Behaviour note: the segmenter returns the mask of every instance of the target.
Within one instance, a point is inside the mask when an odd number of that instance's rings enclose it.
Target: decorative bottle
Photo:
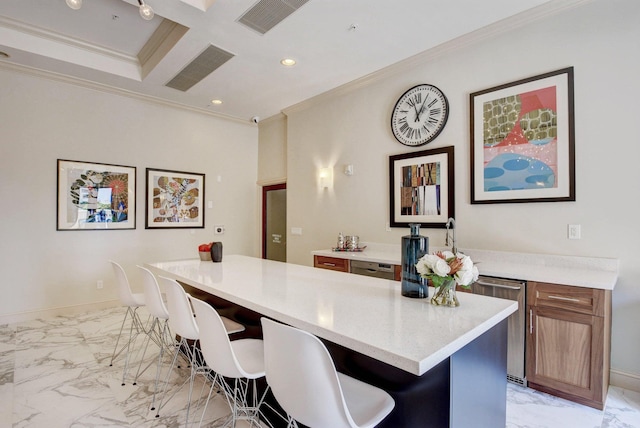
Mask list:
[[[422,278],[417,271],[415,266],[418,260],[424,255],[428,253],[428,238],[420,235],[419,230],[420,224],[410,223],[410,235],[402,237],[402,249],[401,261],[402,265],[401,280],[401,292],[403,296],[414,298],[424,298],[428,297],[428,286],[426,278]]]

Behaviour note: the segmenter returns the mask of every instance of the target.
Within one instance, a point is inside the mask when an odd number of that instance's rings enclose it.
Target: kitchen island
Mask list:
[[[494,427],[505,425],[506,395],[506,318],[517,309],[517,302],[464,293],[459,296],[461,306],[457,308],[432,307],[428,299],[413,299],[402,297],[397,282],[236,255],[226,256],[221,263],[204,262],[197,259],[146,264],[157,274],[173,278],[183,284],[188,291],[199,291],[198,296],[208,295],[216,298],[210,302],[223,310],[232,306],[241,308],[236,319],[245,323],[259,323],[259,319],[248,315],[266,316],[312,333],[324,340],[333,356],[339,370],[385,389],[395,398],[396,408],[381,425],[392,427],[463,427],[467,426]]]

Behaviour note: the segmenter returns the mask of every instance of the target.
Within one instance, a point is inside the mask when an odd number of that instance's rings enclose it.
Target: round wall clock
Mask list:
[[[408,146],[420,146],[428,143],[437,137],[444,127],[448,119],[449,109],[447,98],[437,87],[427,84],[420,84],[406,91],[398,100],[393,110],[391,118],[391,129],[396,139],[401,143]]]

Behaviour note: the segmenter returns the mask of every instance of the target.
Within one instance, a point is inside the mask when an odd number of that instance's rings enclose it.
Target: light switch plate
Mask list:
[[[291,230],[291,234],[294,235],[302,235],[302,228],[300,227],[292,227]]]
[[[581,239],[581,226],[579,225],[573,224],[569,224],[568,227],[568,239]]]

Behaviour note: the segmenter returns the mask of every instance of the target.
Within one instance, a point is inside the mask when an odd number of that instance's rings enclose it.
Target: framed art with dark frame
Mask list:
[[[57,209],[56,230],[62,231],[71,230],[112,230],[135,229],[136,211],[136,167],[57,159]]]
[[[476,92],[470,94],[470,155],[471,204],[575,201],[575,156],[573,66]]]
[[[407,227],[411,223],[419,223],[422,227],[439,228],[444,228],[448,219],[454,216],[454,146],[395,155],[389,157],[390,213],[390,227]]]
[[[177,171],[146,168],[146,214],[145,229],[197,228],[205,228],[205,217],[203,200],[205,195],[205,174]]]

